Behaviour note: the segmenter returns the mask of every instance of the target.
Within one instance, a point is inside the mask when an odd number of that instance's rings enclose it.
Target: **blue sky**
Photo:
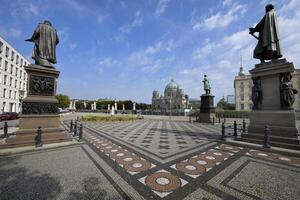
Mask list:
[[[29,38],[37,24],[45,19],[49,19],[57,30],[61,41],[57,48],[57,56],[58,62],[56,66],[61,72],[59,79],[58,92],[66,94],[72,98],[95,99],[108,97],[120,99],[129,99],[141,102],[151,103],[152,90],[156,89],[163,93],[165,85],[173,78],[180,84],[191,98],[198,98],[203,92],[202,80],[205,73],[212,83],[212,91],[218,101],[223,95],[234,94],[233,82],[234,77],[238,72],[240,65],[240,53],[243,58],[243,66],[247,72],[259,61],[252,58],[252,52],[257,40],[248,35],[248,28],[255,25],[264,14],[264,6],[270,2],[274,3],[278,18],[283,55],[290,61],[294,62],[296,68],[300,68],[300,0],[280,0],[276,1],[254,0],[213,0],[209,1],[197,0],[89,0],[82,1],[76,0],[0,0],[0,34],[20,52],[30,59],[31,53],[33,47],[32,43],[25,43],[24,39]]]

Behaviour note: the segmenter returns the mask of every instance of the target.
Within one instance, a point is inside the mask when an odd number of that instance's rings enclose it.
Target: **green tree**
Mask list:
[[[76,104],[76,109],[79,110],[83,110],[84,108],[84,102],[82,101],[76,101],[75,106]]]
[[[68,107],[70,103],[70,100],[68,96],[67,95],[59,94],[57,96],[56,94],[57,101],[58,99],[59,107],[62,108],[63,108],[63,109]]]

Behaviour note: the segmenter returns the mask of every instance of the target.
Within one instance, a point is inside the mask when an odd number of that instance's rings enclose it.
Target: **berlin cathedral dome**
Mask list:
[[[177,83],[172,79],[171,78],[171,82],[166,85],[164,92],[164,96],[160,95],[158,91],[156,90],[153,91],[152,100],[152,107],[154,110],[167,111],[171,109],[173,110],[182,111],[188,106],[188,95],[184,94],[184,90],[182,89],[178,83]]]

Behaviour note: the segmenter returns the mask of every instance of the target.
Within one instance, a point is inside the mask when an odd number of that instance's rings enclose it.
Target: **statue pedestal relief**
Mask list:
[[[252,93],[253,109],[250,113],[250,123],[248,129],[248,134],[242,134],[242,140],[261,144],[263,143],[265,124],[271,129],[270,140],[272,146],[279,146],[279,147],[299,149],[298,134],[298,130],[296,126],[296,121],[295,112],[292,106],[294,101],[294,96],[297,91],[292,88],[291,79],[291,75],[294,70],[293,63],[287,62],[286,59],[275,60],[268,62],[255,65],[255,69],[249,70],[252,76],[253,84]]]

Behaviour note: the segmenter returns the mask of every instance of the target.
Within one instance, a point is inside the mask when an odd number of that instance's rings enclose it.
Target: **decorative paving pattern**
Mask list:
[[[164,159],[169,157],[176,156],[185,151],[193,151],[202,146],[216,140],[219,136],[221,131],[219,125],[211,125],[193,124],[186,122],[160,121],[155,120],[144,120],[140,121],[135,121],[126,123],[122,122],[111,123],[91,122],[85,123],[85,127],[98,132],[98,133],[108,137],[113,140],[120,142],[125,145],[131,145],[143,151],[140,152],[147,152],[158,158]]]
[[[284,165],[283,173],[289,173],[289,167],[295,168],[300,167],[300,159],[288,156],[229,145],[225,144],[221,144],[216,141],[220,134],[219,127],[210,125],[192,124],[184,122],[149,120],[141,120],[141,121],[125,123],[85,123],[84,137],[91,149],[99,156],[125,181],[133,187],[135,191],[141,195],[145,199],[162,199],[166,200],[181,199],[208,199],[210,195],[214,199],[260,199],[260,193],[256,193],[250,188],[249,191],[244,188],[249,188],[248,180],[239,179],[238,173],[243,169],[243,177],[247,177],[252,176],[247,174],[244,169],[251,169],[253,173],[259,174],[253,166],[257,166],[269,173],[268,169],[268,165],[279,165],[273,170],[282,170],[280,165]],[[251,177],[251,183],[256,184],[258,188],[263,180],[254,181],[255,177]],[[233,163],[238,163],[233,171],[227,170]],[[224,174],[222,177],[223,182],[220,182],[218,178],[219,174]],[[239,187],[239,181],[243,181],[244,186]]]
[[[143,158],[133,153],[122,147],[115,144],[111,141],[104,138],[87,133],[84,136],[85,139],[96,147],[96,148],[118,164],[120,166],[125,169],[126,172],[132,175],[134,175],[152,168],[156,166],[155,165],[147,161]]]
[[[298,158],[282,155],[274,153],[251,149],[248,153],[247,151],[247,155],[257,158],[260,158],[273,161],[281,162],[296,166],[300,166],[300,159]]]
[[[202,154],[195,155],[188,159],[186,159],[178,163],[171,166],[170,167],[183,173],[193,178],[196,178],[212,169],[215,166],[220,164],[231,156],[243,149],[241,148],[223,144],[221,145],[214,148],[216,149],[210,149],[207,151],[200,153]],[[228,150],[233,152],[227,152],[223,150]]]

